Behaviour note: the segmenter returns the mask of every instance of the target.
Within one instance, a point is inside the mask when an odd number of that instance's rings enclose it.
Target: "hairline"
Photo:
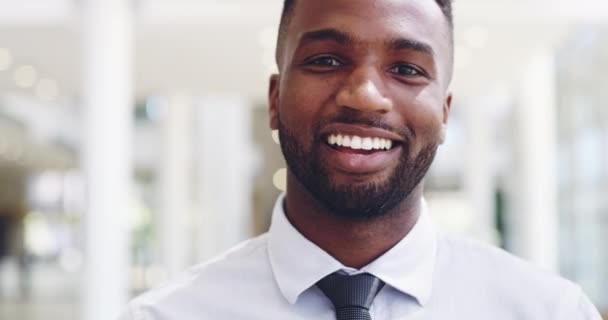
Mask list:
[[[293,17],[296,5],[297,0],[285,0],[283,7],[279,27],[275,55],[275,59],[276,63],[280,66],[280,62],[281,52],[287,31],[289,25]],[[454,0],[446,0],[449,5],[449,10],[445,11],[438,1],[439,0],[434,0],[441,10],[445,19],[448,23],[450,34],[450,45],[453,51],[454,43],[453,45],[454,38],[453,31],[454,27],[452,9],[451,5]]]

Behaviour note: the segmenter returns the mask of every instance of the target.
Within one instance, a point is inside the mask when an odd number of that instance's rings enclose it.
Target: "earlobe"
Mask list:
[[[438,140],[440,145],[445,143],[446,138],[447,124],[442,124],[439,135],[439,139]]]
[[[269,91],[268,95],[269,103],[269,124],[271,130],[278,130],[279,116],[278,108],[279,102],[279,89],[280,77],[277,73],[270,76],[269,87]]]

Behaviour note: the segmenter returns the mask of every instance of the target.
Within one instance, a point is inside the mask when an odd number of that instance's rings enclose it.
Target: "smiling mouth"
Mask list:
[[[355,135],[331,134],[326,137],[325,141],[327,145],[336,150],[349,153],[366,154],[370,154],[378,152],[385,152],[395,148],[399,145],[399,142],[384,138],[378,137],[363,137]]]

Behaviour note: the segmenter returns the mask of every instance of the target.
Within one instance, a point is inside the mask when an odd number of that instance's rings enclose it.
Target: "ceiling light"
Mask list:
[[[273,176],[273,183],[276,188],[281,191],[286,191],[286,184],[287,172],[286,168],[280,168]]]
[[[14,76],[15,83],[18,87],[23,88],[29,88],[35,84],[38,77],[37,71],[33,66],[29,65],[19,66],[15,71]]]

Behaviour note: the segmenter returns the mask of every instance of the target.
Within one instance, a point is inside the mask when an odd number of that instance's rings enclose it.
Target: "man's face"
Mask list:
[[[323,205],[340,216],[351,218],[367,218],[382,215],[402,202],[420,182],[433,160],[437,146],[442,142],[448,117],[451,97],[447,92],[451,74],[451,38],[449,26],[441,10],[433,0],[301,0],[297,3],[279,54],[280,75],[272,76],[270,86],[270,114],[271,128],[279,130],[282,150],[292,176]]]

